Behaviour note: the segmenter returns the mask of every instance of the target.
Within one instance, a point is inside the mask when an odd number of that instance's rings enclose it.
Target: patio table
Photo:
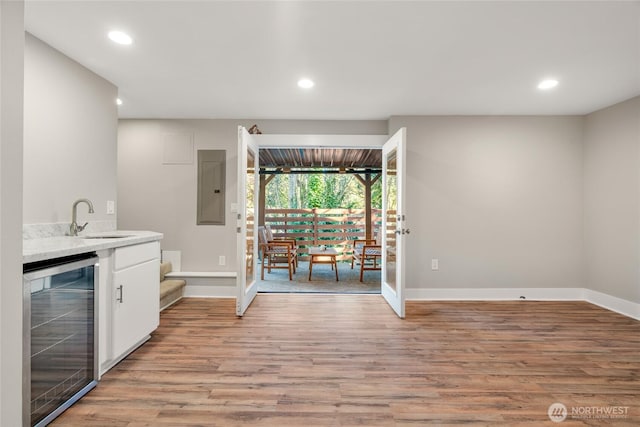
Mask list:
[[[312,270],[314,264],[330,264],[335,271],[336,281],[339,281],[337,265],[336,260],[338,253],[335,248],[329,248],[317,246],[313,247],[309,247],[308,253],[310,257],[309,264],[309,280],[311,280]]]

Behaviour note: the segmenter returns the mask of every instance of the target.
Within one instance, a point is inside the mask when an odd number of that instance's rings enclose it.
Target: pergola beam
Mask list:
[[[259,172],[261,176],[262,175],[296,174],[357,174],[355,175],[364,174],[377,174],[382,173],[380,169],[369,168],[363,169],[320,169],[322,170],[314,169],[296,169],[294,170],[280,169],[273,170],[269,169],[261,168]]]
[[[365,239],[373,239],[372,207],[371,204],[371,193],[372,185],[381,177],[381,173],[382,172],[378,171],[374,173],[365,172],[363,176],[359,174],[355,175],[358,181],[364,186],[365,194]]]
[[[275,174],[265,175],[261,173],[259,176],[259,193],[258,226],[265,226],[265,220],[266,198],[266,186],[275,178]]]

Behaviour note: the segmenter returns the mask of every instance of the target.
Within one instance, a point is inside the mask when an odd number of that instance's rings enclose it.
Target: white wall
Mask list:
[[[117,107],[115,103],[117,88],[112,84],[31,35],[27,33],[25,44],[24,136],[24,224],[41,223],[70,222],[72,203],[79,198],[89,198],[94,204],[96,213],[88,217],[86,206],[81,205],[78,210],[78,221],[115,220],[112,215],[106,215],[106,200],[116,200],[116,170]]]
[[[391,134],[401,127],[407,127],[407,191],[408,197],[407,220],[411,233],[407,240],[407,288],[558,288],[583,286],[582,169],[582,117],[495,117],[391,117],[389,125]],[[429,264],[432,258],[439,258],[439,271],[432,271]]]
[[[584,162],[586,286],[590,289],[640,304],[640,96],[630,100],[590,114],[586,117]]]
[[[22,1],[0,1],[0,8],[0,426],[22,426],[22,276],[22,150],[23,128],[23,67],[24,45],[24,5]]]
[[[236,244],[235,219],[231,211],[231,203],[237,200],[237,125],[248,127],[255,123],[266,134],[387,134],[387,121],[296,121],[274,120],[120,120],[118,138],[118,229],[148,229],[164,233],[162,244],[164,250],[182,250],[182,271],[235,271]],[[162,158],[164,134],[192,133],[194,138],[194,150],[205,149],[223,149],[227,151],[226,183],[226,222],[224,226],[206,225],[196,226],[197,162],[195,152],[193,165],[162,165]],[[217,265],[220,254],[226,256],[226,266]]]

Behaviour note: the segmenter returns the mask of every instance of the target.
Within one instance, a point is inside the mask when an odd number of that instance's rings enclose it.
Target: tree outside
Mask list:
[[[365,209],[364,187],[353,174],[333,174],[311,173],[309,174],[278,174],[266,187],[265,201],[267,209],[290,209],[323,208]],[[377,180],[373,185],[371,191],[371,206],[375,209],[381,208],[382,202],[382,195],[381,180]]]

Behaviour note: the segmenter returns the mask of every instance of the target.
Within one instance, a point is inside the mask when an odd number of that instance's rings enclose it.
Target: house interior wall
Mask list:
[[[390,118],[390,134],[402,127],[407,127],[407,225],[412,232],[407,238],[406,287],[436,289],[469,288],[566,288],[583,286],[582,197],[582,155],[583,117],[524,117],[520,116],[450,117],[409,117]],[[439,270],[431,270],[431,259],[439,259]]]
[[[71,222],[71,205],[78,198],[88,198],[94,203],[95,213],[88,217],[85,205],[79,208],[79,220],[85,222],[116,220],[115,216],[106,214],[106,204],[108,200],[116,201],[116,187],[117,87],[30,34],[26,32],[24,70],[25,87],[24,94],[24,207],[23,219],[25,224]]]
[[[586,287],[604,293],[640,304],[640,96],[585,116],[584,164],[584,195],[585,201],[584,218]]]

